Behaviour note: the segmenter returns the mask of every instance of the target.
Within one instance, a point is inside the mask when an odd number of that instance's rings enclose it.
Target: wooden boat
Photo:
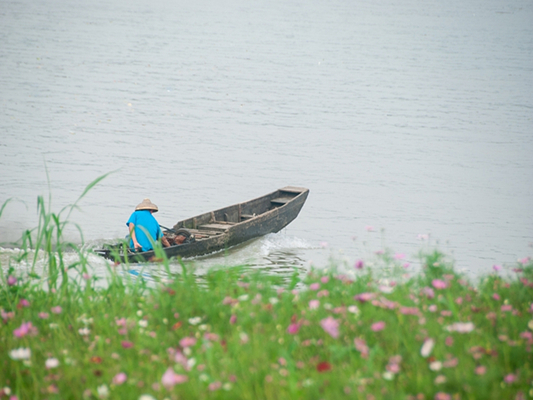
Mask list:
[[[165,235],[177,232],[185,232],[187,236],[191,235],[185,243],[163,248],[167,258],[178,257],[192,257],[207,254],[226,249],[254,238],[279,231],[285,227],[297,217],[307,198],[309,189],[288,186],[258,198],[206,213],[178,222],[171,229],[166,228]],[[117,262],[133,262],[156,261],[157,257],[153,250],[145,252],[133,252],[123,245],[112,245],[100,250],[94,250],[96,254]]]

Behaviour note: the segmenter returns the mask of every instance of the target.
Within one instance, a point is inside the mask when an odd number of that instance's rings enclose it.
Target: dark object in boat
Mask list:
[[[228,248],[260,236],[280,231],[297,217],[307,198],[309,190],[305,188],[293,187],[289,186],[255,199],[196,216],[176,223],[172,229],[168,229],[164,232],[172,246],[163,249],[167,257],[192,257],[211,253]],[[119,244],[107,246],[94,252],[108,259],[118,262],[139,262],[155,260],[155,251],[140,252],[124,251],[124,246]]]

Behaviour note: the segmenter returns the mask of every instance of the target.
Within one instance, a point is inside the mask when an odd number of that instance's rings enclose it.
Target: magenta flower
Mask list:
[[[494,271],[498,271],[501,270],[502,267],[499,265],[493,265],[493,269]]]
[[[296,334],[299,332],[300,326],[298,323],[291,323],[287,329],[287,333],[291,334],[292,335]]]
[[[380,321],[371,325],[371,330],[375,332],[381,331],[381,330],[385,329],[386,325],[384,321]]]
[[[51,308],[51,312],[55,314],[59,314],[63,311],[62,310],[61,306],[56,306]]]
[[[437,279],[434,279],[432,282],[432,286],[436,289],[440,290],[441,289],[446,289],[448,285],[445,281]]]
[[[364,265],[364,262],[362,260],[358,260],[358,262],[357,260],[354,266],[355,269],[363,269]]]
[[[15,337],[21,338],[27,335],[34,335],[38,333],[37,328],[34,327],[31,322],[26,322],[28,323],[22,323],[21,326],[13,331]]]
[[[122,347],[126,349],[129,348],[133,347],[134,345],[134,343],[130,341],[122,341],[121,343]]]
[[[493,299],[497,301],[499,301],[501,298],[499,294],[498,293],[494,293],[492,296]]]
[[[120,385],[127,381],[127,376],[124,372],[120,372],[113,377],[112,383],[116,385]]]
[[[231,325],[232,324],[235,324],[237,321],[237,316],[234,314],[232,314],[229,321]]]
[[[18,304],[18,308],[25,307],[29,307],[30,305],[29,301],[25,299],[21,299]]]
[[[320,321],[321,326],[331,337],[335,338],[335,339],[339,337],[339,322],[335,319],[330,316]]]
[[[162,377],[161,382],[165,388],[170,389],[171,389],[177,384],[181,384],[187,381],[188,377],[185,375],[176,374],[173,370],[173,369],[169,367],[165,372]]]
[[[9,275],[7,279],[7,284],[10,286],[12,286],[16,284],[17,282],[17,278],[11,275]]]
[[[193,337],[186,337],[182,339],[181,339],[179,343],[182,348],[190,347],[195,345],[197,340]]]
[[[504,377],[504,381],[508,384],[510,384],[516,381],[517,380],[517,376],[514,374],[509,374]]]

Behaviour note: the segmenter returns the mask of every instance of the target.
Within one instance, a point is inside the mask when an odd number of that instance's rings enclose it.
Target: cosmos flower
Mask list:
[[[291,334],[292,335],[296,334],[299,332],[300,326],[298,323],[291,323],[287,329],[287,333]]]
[[[427,358],[431,353],[435,344],[435,342],[433,339],[429,338],[425,340],[422,347],[421,348],[420,355],[421,353],[422,357]]]
[[[446,289],[448,286],[447,282],[438,279],[434,279],[432,282],[432,286],[436,289],[440,290],[441,289]]]
[[[371,330],[375,332],[381,331],[381,330],[385,329],[386,325],[384,321],[380,321],[371,325]]]
[[[127,381],[127,376],[124,372],[120,372],[114,376],[112,382],[116,385],[120,385]]]
[[[339,337],[339,322],[335,319],[330,316],[320,321],[321,326],[331,337],[335,338],[335,339]]]
[[[176,374],[173,370],[173,369],[169,367],[165,372],[162,377],[161,382],[167,389],[171,389],[173,387],[177,384],[181,384],[188,381],[188,377],[185,375]]]
[[[453,324],[445,327],[446,330],[452,332],[464,333],[468,333],[474,330],[475,328],[474,324],[471,322],[461,323],[463,322],[457,322]]]
[[[179,343],[182,348],[190,347],[195,345],[197,340],[193,337],[186,337],[182,339],[181,339]]]
[[[309,308],[313,310],[314,309],[318,309],[320,304],[320,301],[315,299],[309,301]]]
[[[57,358],[49,358],[45,361],[45,365],[46,369],[49,369],[56,368],[59,366],[59,362]]]
[[[31,355],[31,350],[28,348],[20,348],[10,351],[9,355],[11,359],[16,360],[26,360],[30,359]]]

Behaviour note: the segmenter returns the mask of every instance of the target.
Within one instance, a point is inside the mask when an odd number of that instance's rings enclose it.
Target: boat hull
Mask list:
[[[309,190],[304,188],[286,187],[261,197],[181,221],[174,225],[173,229],[186,228],[197,237],[195,241],[163,248],[167,258],[182,257],[180,258],[193,257],[208,254],[223,250],[264,235],[278,232],[288,225],[297,217],[307,198]],[[96,250],[95,252],[106,258],[119,262],[138,262],[153,261],[158,258],[154,251],[135,253],[122,251]]]

